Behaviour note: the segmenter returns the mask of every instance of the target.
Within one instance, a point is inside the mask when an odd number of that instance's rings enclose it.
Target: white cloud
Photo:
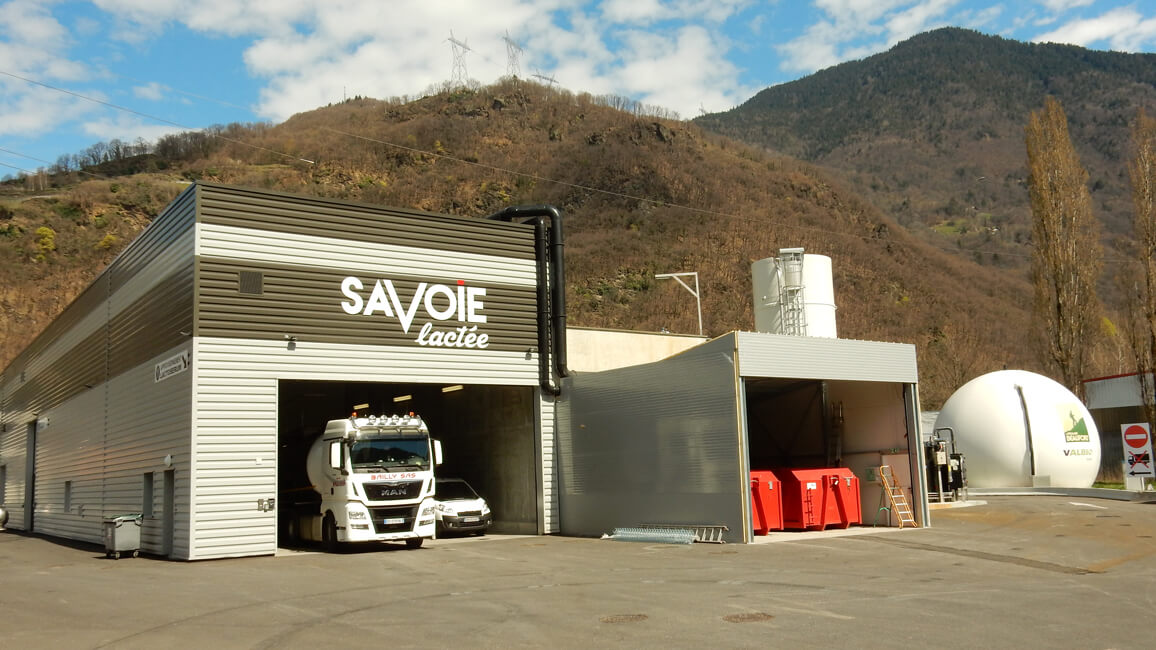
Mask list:
[[[78,118],[95,109],[95,105],[36,83],[51,85],[87,79],[91,73],[85,64],[67,59],[66,52],[72,41],[67,31],[50,13],[50,6],[39,2],[24,0],[16,0],[0,4],[0,61],[6,74],[0,76],[0,135],[35,137],[51,130],[63,122]]]
[[[1038,3],[1051,11],[1059,13],[1066,12],[1072,9],[1094,5],[1096,0],[1038,0]]]
[[[1072,20],[1051,31],[1033,38],[1032,42],[1050,42],[1089,46],[1105,43],[1113,50],[1132,52],[1140,51],[1147,45],[1156,44],[1156,18],[1146,18],[1130,7],[1119,7],[1092,18]]]
[[[0,79],[0,136],[34,137],[52,130],[63,123],[81,118],[92,111],[93,104],[43,87],[27,85],[23,82]]]
[[[168,89],[167,87],[156,82],[153,82],[143,86],[135,86],[133,89],[134,96],[144,99],[155,101],[161,100]]]
[[[950,23],[943,19],[947,11],[957,4],[960,0],[929,0],[906,8],[886,18],[885,24],[887,29],[889,44],[895,44],[912,36],[936,27],[946,26]]]
[[[121,18],[121,39],[156,34],[175,21],[208,35],[249,36],[254,40],[243,56],[250,73],[265,81],[257,110],[275,121],[356,94],[380,97],[411,95],[451,77],[453,60],[448,38],[451,32],[473,49],[464,56],[469,77],[488,84],[507,72],[506,46],[501,37],[508,33],[523,49],[519,66],[524,77],[540,71],[572,90],[620,94],[689,114],[703,97],[726,98],[727,107],[739,100],[738,70],[724,59],[730,44],[722,35],[722,23],[752,4],[755,0],[606,0],[595,4],[584,0],[490,0],[484,3],[469,0],[369,2],[362,0],[203,0],[194,4],[176,0],[94,0],[99,7]],[[630,30],[645,25],[653,38],[641,42]],[[677,66],[658,73],[662,65]]]
[[[662,18],[665,14],[665,9],[659,0],[605,0],[601,6],[602,15],[608,20],[616,23],[647,22]]]
[[[159,125],[143,121],[135,115],[120,113],[114,113],[111,118],[107,117],[85,121],[82,126],[83,132],[92,137],[94,141],[109,141],[113,139],[118,139],[125,142],[135,142],[139,137],[147,141],[154,141],[164,135],[187,130],[169,125]]]

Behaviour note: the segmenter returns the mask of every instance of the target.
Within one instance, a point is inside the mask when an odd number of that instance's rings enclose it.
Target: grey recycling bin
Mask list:
[[[103,536],[106,552],[106,556],[115,559],[119,559],[122,553],[131,553],[133,557],[139,557],[140,537],[140,530],[143,517],[139,513],[107,518],[103,519]]]

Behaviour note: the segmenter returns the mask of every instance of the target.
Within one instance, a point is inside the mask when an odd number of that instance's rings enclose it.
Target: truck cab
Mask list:
[[[343,543],[402,541],[410,548],[419,548],[425,539],[435,536],[435,467],[441,463],[441,441],[431,439],[425,422],[413,413],[406,415],[354,417],[328,422],[322,435],[313,443],[307,458],[307,472],[318,500],[304,506],[298,505],[290,515],[290,531],[296,538],[323,543],[326,550],[334,551]]]

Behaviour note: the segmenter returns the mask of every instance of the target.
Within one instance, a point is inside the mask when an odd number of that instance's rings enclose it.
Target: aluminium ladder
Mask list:
[[[913,517],[911,508],[906,499],[906,494],[895,478],[890,465],[883,465],[879,468],[879,475],[883,490],[890,504],[889,510],[895,514],[899,522],[899,527],[902,528],[907,525],[918,527]]]

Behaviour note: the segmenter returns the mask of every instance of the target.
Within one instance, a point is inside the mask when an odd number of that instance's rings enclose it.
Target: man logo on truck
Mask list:
[[[465,325],[450,330],[436,330],[433,322],[425,322],[414,341],[421,346],[484,349],[489,346],[489,334],[477,332],[478,326],[469,323],[487,323],[487,318],[482,312],[486,291],[485,287],[467,287],[464,280],[458,280],[456,289],[443,284],[419,283],[407,305],[403,303],[391,279],[375,280],[367,299],[360,292],[366,289],[360,278],[351,276],[343,279],[340,292],[349,299],[340,303],[346,314],[371,316],[378,312],[397,320],[407,335],[420,307],[424,307],[425,314],[434,321],[447,321],[453,319]]]

